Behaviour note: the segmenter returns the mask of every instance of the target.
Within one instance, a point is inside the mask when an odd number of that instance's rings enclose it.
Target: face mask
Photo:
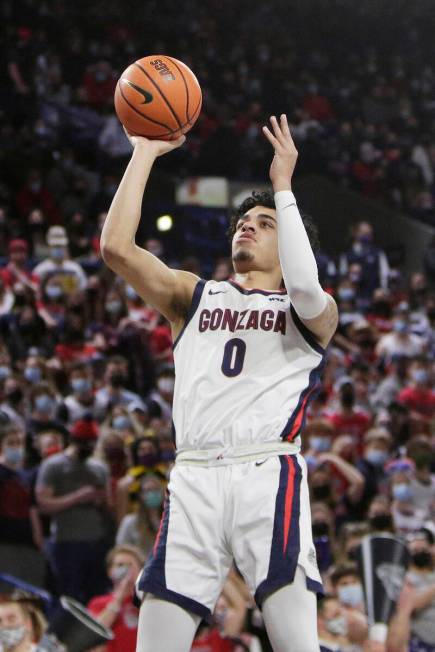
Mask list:
[[[122,305],[120,301],[114,301],[116,300],[112,301],[106,302],[105,307],[107,311],[111,314],[115,314],[119,313],[122,307]]]
[[[77,452],[77,456],[78,460],[83,461],[87,459],[93,454],[94,446],[87,443],[79,443],[78,445]]]
[[[355,297],[355,293],[353,289],[349,288],[342,288],[338,290],[338,298],[342,301],[350,301],[354,299]]]
[[[349,408],[353,406],[355,398],[354,391],[353,389],[346,389],[341,392],[341,402],[343,406]]]
[[[123,430],[127,429],[131,427],[131,423],[129,419],[125,416],[120,415],[120,416],[115,417],[112,422],[112,427],[115,429],[119,430]]]
[[[331,496],[331,489],[329,485],[327,484],[322,484],[324,485],[319,485],[312,488],[312,492],[314,500],[319,500],[321,501],[327,499]]]
[[[138,297],[138,295],[132,286],[128,285],[126,285],[125,289],[125,293],[128,299],[133,300],[137,299]]]
[[[329,527],[327,522],[321,521],[317,521],[319,522],[314,522],[312,525],[312,533],[314,538],[316,538],[329,535]]]
[[[412,496],[412,489],[410,485],[406,483],[401,483],[393,485],[392,490],[393,498],[400,501],[405,501],[409,500]]]
[[[0,380],[3,380],[9,377],[11,373],[11,371],[9,367],[5,366],[0,366]]]
[[[340,602],[346,605],[354,607],[362,603],[363,601],[363,593],[362,588],[360,584],[354,583],[356,584],[346,585],[338,588],[338,595]]]
[[[365,454],[365,458],[368,462],[374,466],[379,467],[383,466],[388,458],[388,453],[377,449],[368,449]]]
[[[349,280],[353,283],[359,283],[361,279],[361,277],[360,273],[355,273],[355,272],[349,274]]]
[[[414,553],[411,555],[412,563],[419,568],[432,568],[432,554],[428,551],[420,551]]]
[[[415,383],[420,384],[425,384],[428,382],[429,378],[429,374],[426,369],[416,369],[412,371],[412,379]]]
[[[365,235],[360,235],[358,238],[358,240],[361,244],[366,245],[372,242],[372,236],[368,234],[363,234]]]
[[[106,455],[107,460],[114,462],[123,461],[125,458],[125,454],[123,448],[112,446],[114,447],[108,447],[104,449],[105,457]]]
[[[34,384],[38,383],[41,379],[42,375],[41,370],[37,367],[29,367],[24,369],[24,376],[27,381]]]
[[[61,452],[62,451],[62,447],[59,445],[53,445],[49,447],[44,451],[44,457],[49,457],[56,454]]]
[[[148,490],[141,493],[141,497],[143,502],[147,507],[152,508],[159,508],[162,503],[162,493],[158,490]]]
[[[309,440],[310,447],[316,452],[325,452],[329,450],[331,445],[331,438],[329,437],[312,436]]]
[[[396,320],[393,325],[393,330],[398,333],[402,333],[402,334],[407,332],[408,328],[407,322],[403,320]]]
[[[126,380],[124,374],[120,373],[114,373],[110,378],[110,383],[113,388],[119,388],[123,386]]]
[[[35,404],[37,411],[48,414],[54,410],[55,405],[55,401],[48,395],[42,395],[36,396]]]
[[[9,628],[4,628],[0,629],[0,644],[6,651],[11,649],[15,647],[22,642],[26,634],[26,628],[23,626],[19,627]]]
[[[160,391],[169,394],[173,392],[175,382],[173,378],[160,378],[157,382],[157,386]]]
[[[112,569],[111,574],[111,578],[114,584],[116,584],[120,582],[127,575],[129,571],[129,567],[126,565],[122,565],[116,567]]]
[[[344,616],[339,616],[335,618],[325,621],[325,627],[331,634],[336,635],[346,636],[348,629],[347,622]]]
[[[373,530],[378,531],[387,531],[391,529],[392,525],[392,517],[388,514],[377,514],[369,519],[369,523]]]
[[[154,453],[146,453],[148,454],[143,454],[138,456],[139,465],[147,467],[151,467],[155,466],[158,462],[159,461],[159,457]]]
[[[46,295],[51,299],[57,299],[63,296],[63,292],[61,288],[57,286],[48,286],[45,291]]]
[[[23,397],[23,393],[21,389],[20,388],[16,388],[6,393],[6,397],[11,404],[17,404],[21,401]]]
[[[24,456],[24,449],[20,448],[5,446],[4,449],[4,456],[5,460],[8,464],[15,465],[22,463]]]
[[[56,260],[62,260],[64,257],[65,253],[65,249],[62,247],[52,247],[50,253],[52,258]]]
[[[91,388],[92,386],[90,381],[86,378],[75,378],[71,380],[71,386],[74,393],[81,394],[87,393]]]
[[[359,546],[357,545],[358,546],[354,546],[348,549],[347,554],[348,559],[354,561],[356,561],[358,557],[358,554]]]

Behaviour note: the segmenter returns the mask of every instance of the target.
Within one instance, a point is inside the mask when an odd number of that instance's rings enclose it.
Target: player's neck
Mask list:
[[[279,290],[281,283],[281,275],[273,274],[255,270],[243,273],[234,273],[233,280],[246,289],[260,289],[270,291]]]

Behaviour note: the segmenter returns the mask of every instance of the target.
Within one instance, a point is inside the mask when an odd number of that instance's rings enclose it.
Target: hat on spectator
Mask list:
[[[47,232],[46,240],[47,244],[51,247],[64,246],[68,245],[68,239],[65,228],[59,225],[55,225],[50,227]]]
[[[8,248],[9,252],[18,251],[25,251],[27,252],[29,248],[28,243],[23,239],[14,239],[10,241]]]
[[[96,422],[92,419],[82,419],[76,421],[73,425],[71,429],[71,434],[74,439],[88,440],[98,439],[98,426]]]

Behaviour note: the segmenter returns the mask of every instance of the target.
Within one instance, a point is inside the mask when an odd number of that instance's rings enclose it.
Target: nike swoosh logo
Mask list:
[[[153,95],[147,91],[143,89],[134,83],[127,79],[122,79],[122,81],[138,92],[143,96],[144,100],[141,104],[147,104],[153,101]]]
[[[225,293],[228,291],[213,291],[210,289],[209,291],[209,295],[215,295],[221,293]]]
[[[266,462],[268,460],[267,459],[257,462],[255,462],[256,467],[257,466],[260,466]]]

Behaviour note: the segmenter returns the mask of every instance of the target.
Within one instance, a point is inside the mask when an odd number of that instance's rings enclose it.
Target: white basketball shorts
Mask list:
[[[138,596],[150,593],[159,598],[172,602],[206,619],[210,618],[233,560],[241,573],[260,608],[268,595],[293,581],[297,565],[305,569],[307,589],[323,592],[312,539],[306,463],[299,453],[210,468],[178,464],[172,469],[162,520],[153,550],[137,582]]]

